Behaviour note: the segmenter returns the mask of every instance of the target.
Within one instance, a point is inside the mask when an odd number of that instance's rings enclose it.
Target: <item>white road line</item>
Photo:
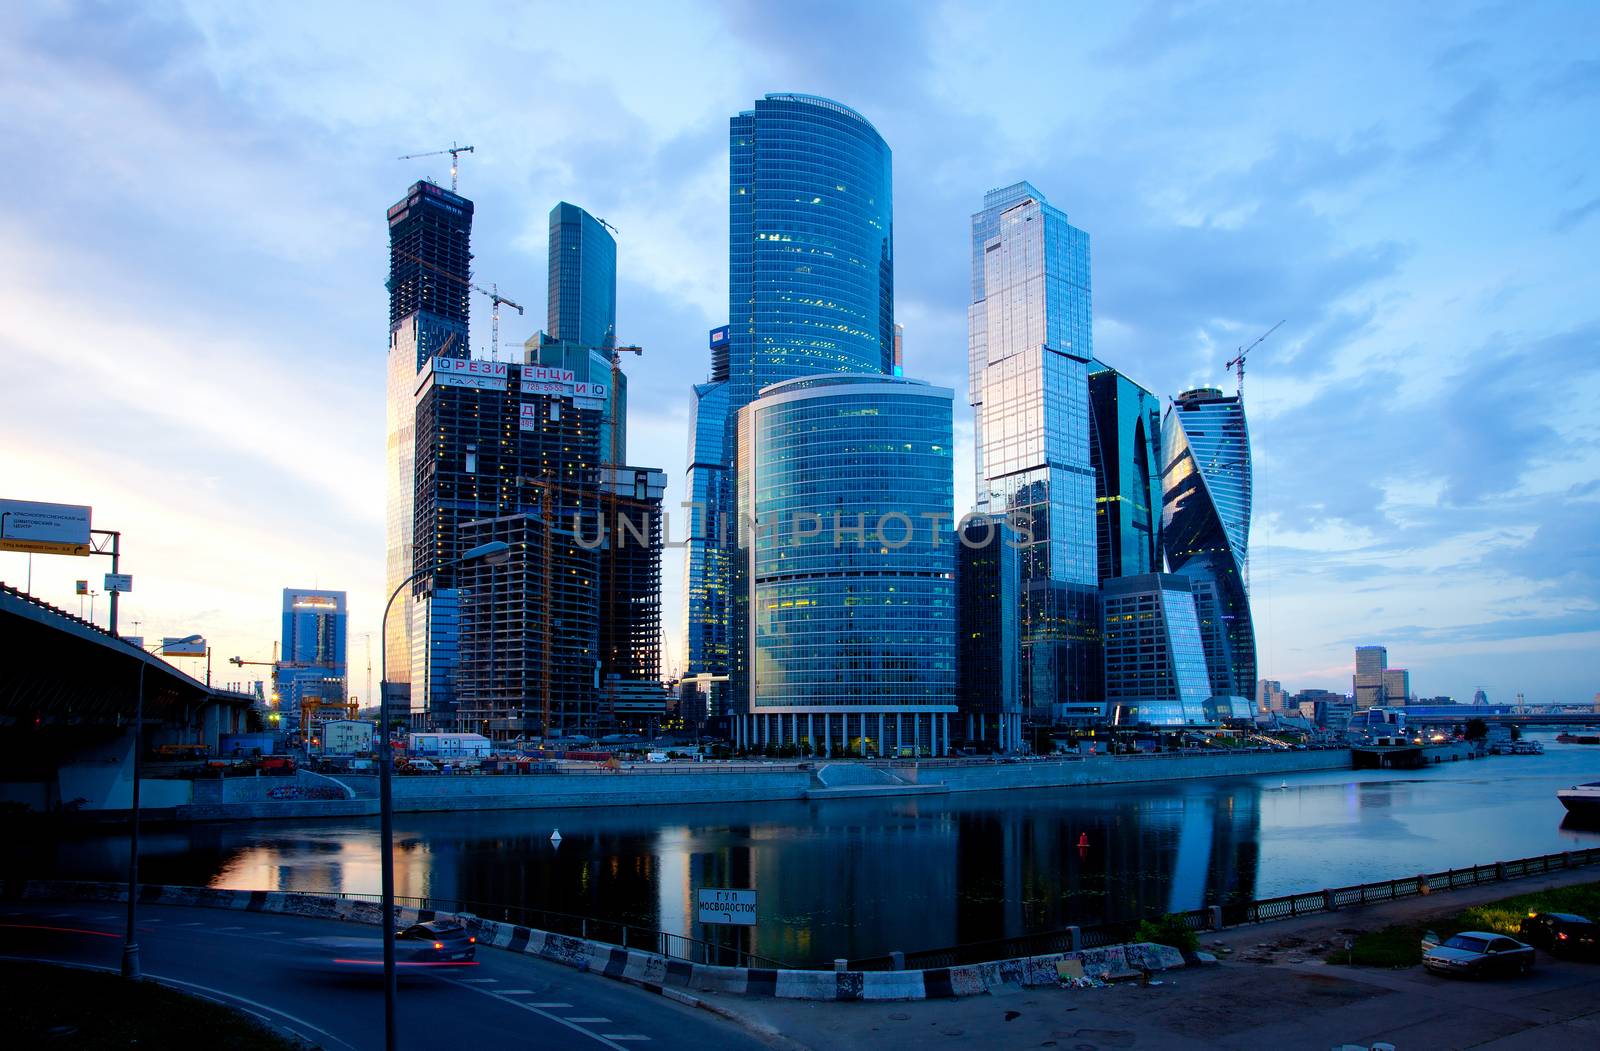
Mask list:
[[[158,918],[141,918],[138,922],[145,924],[158,924],[164,921]]]
[[[260,932],[255,936],[262,937],[268,937],[280,935],[282,932],[275,930],[270,931]]]
[[[531,1003],[524,1006],[535,1008],[558,1009],[565,1008],[569,1008],[573,1007],[570,1003],[551,1002],[543,1002],[539,1003]]]
[[[49,914],[44,918],[56,919],[67,918],[75,916],[75,913],[65,912],[60,913]]]
[[[535,991],[526,989],[504,989],[495,991],[500,995],[504,996],[511,995],[533,995]]]
[[[219,932],[225,932],[242,930],[244,928],[237,926],[226,926],[228,927],[215,928]]]
[[[608,1033],[602,1034],[605,1038],[616,1041],[647,1041],[651,1039],[649,1036],[641,1034],[623,1034]]]
[[[493,978],[473,978],[471,979],[461,979],[460,981],[471,984],[496,984],[498,980]]]
[[[582,1024],[607,1024],[611,1022],[610,1018],[596,1016],[594,1017],[567,1017],[566,1021]]]
[[[200,922],[197,921],[193,922],[188,922],[177,924],[177,926],[186,927],[196,927],[204,925]]]
[[[466,984],[462,981],[435,975],[436,979],[445,984],[455,985],[499,1000],[503,1003],[525,1010],[571,1029],[614,1051],[626,1051],[623,1045],[573,1023],[565,1018],[539,1009],[539,1005],[532,1004],[507,998],[495,992]]]

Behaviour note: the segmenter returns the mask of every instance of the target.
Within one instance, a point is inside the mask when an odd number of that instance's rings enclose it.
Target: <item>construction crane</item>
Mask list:
[[[1235,357],[1226,363],[1225,369],[1231,368],[1236,370],[1238,386],[1238,393],[1242,398],[1243,383],[1246,355],[1286,322],[1281,320],[1250,344],[1239,349]]]
[[[468,152],[474,152],[474,146],[459,146],[453,141],[451,147],[438,150],[399,156],[398,160],[408,160],[442,155],[448,153],[451,157],[451,184],[452,192],[456,192],[458,187],[458,177],[459,155]]]
[[[492,283],[489,288],[473,284],[473,289],[489,297],[493,306],[491,317],[492,338],[491,343],[491,359],[498,360],[500,343],[499,336],[500,308],[502,304],[514,308],[520,316],[524,315],[524,309],[521,305],[506,297],[501,296],[498,292],[497,284]]]
[[[597,222],[614,235],[621,233],[615,227],[603,218],[595,217]]]

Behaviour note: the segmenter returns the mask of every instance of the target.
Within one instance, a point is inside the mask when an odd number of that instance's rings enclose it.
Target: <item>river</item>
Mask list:
[[[1556,789],[1600,778],[1600,747],[1559,745],[1542,733],[1546,755],[1494,757],[1415,771],[1328,771],[1278,776],[890,799],[397,815],[396,894],[534,906],[700,937],[693,902],[701,887],[753,887],[759,892],[758,925],[743,944],[760,955],[796,965],[936,947],[1246,898],[1270,896],[1600,845],[1600,832],[1565,828]],[[255,889],[375,893],[379,887],[376,819],[229,823],[147,829],[142,841],[141,876],[145,882]],[[0,852],[0,874],[116,881],[125,877],[125,837],[97,833],[9,840]]]

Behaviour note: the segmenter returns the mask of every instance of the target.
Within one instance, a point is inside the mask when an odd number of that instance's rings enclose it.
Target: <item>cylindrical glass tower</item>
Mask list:
[[[881,375],[827,375],[789,381],[769,387],[739,414],[739,569],[749,604],[735,622],[751,660],[745,702],[735,731],[745,746],[796,744],[821,754],[944,754],[949,749],[949,714],[955,712],[955,551],[951,449],[951,390]]]

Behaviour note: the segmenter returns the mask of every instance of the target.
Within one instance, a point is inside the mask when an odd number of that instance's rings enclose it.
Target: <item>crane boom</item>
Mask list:
[[[1265,340],[1283,324],[1286,320],[1281,320],[1247,346],[1239,348],[1235,357],[1226,363],[1225,369],[1231,368],[1236,370],[1238,382],[1238,394],[1242,396],[1245,361],[1248,353]]]
[[[456,192],[458,187],[459,154],[475,151],[475,146],[459,146],[453,142],[449,148],[400,156],[398,160],[405,160],[436,156],[447,154],[451,155],[451,170],[452,192]]]

